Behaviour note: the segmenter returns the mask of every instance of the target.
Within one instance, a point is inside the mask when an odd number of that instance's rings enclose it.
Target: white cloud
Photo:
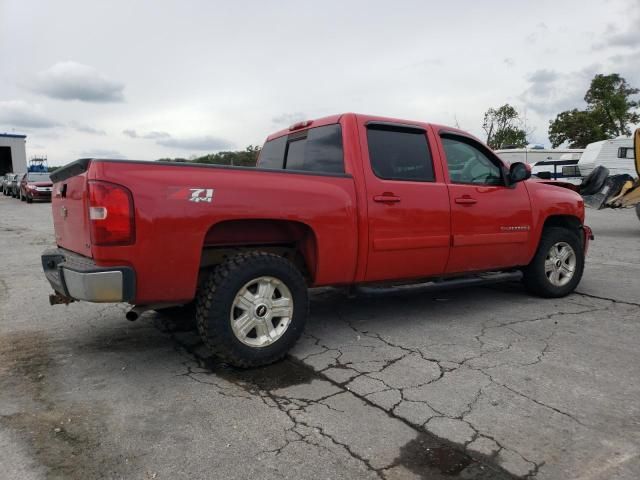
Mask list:
[[[52,98],[64,100],[77,100],[85,102],[105,103],[110,102],[120,102],[124,100],[123,92],[124,84],[109,79],[92,67],[71,61],[58,62],[48,69],[37,74],[35,80],[32,84],[32,90]]]
[[[116,159],[126,159],[126,157],[116,150],[110,149],[103,149],[97,148],[83,151],[79,154],[81,158],[93,158]]]
[[[307,116],[303,113],[299,112],[295,112],[293,113],[285,113],[272,117],[272,123],[281,126],[288,126],[300,121],[306,120]]]
[[[106,131],[92,127],[88,125],[76,122],[71,122],[69,125],[70,127],[79,132],[102,136],[106,135]]]
[[[48,128],[57,126],[59,123],[45,114],[41,106],[36,104],[31,104],[21,100],[11,100],[7,101],[0,101],[0,125],[4,125],[10,127],[33,128]]]
[[[150,139],[167,139],[171,137],[169,133],[162,131],[151,131],[143,134],[139,134],[135,129],[126,129],[121,132],[126,136],[131,138]]]
[[[197,136],[195,137],[174,138],[172,137],[159,139],[156,143],[161,146],[180,149],[182,150],[205,151],[217,151],[234,148],[234,145],[230,142],[223,139],[211,136]]]

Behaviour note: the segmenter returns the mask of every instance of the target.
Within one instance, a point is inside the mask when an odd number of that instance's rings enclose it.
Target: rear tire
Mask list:
[[[528,291],[541,297],[550,298],[563,297],[574,291],[581,279],[584,268],[584,251],[583,242],[576,231],[560,227],[548,227],[543,230],[537,252],[529,265],[523,269],[523,282]]]
[[[203,340],[210,350],[224,361],[234,366],[244,368],[266,365],[282,359],[298,340],[304,328],[308,310],[308,295],[305,281],[299,270],[289,261],[279,256],[261,252],[251,252],[233,257],[216,267],[201,287],[196,298],[197,326]]]

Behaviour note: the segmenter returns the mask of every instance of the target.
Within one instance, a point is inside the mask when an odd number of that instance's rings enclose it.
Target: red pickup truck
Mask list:
[[[55,292],[52,304],[80,300],[95,302],[127,302],[136,306],[128,318],[134,318],[140,310],[194,305],[198,328],[209,348],[229,363],[241,367],[264,365],[283,357],[301,335],[308,312],[308,287],[453,280],[480,272],[522,270],[525,288],[544,297],[561,297],[573,291],[580,280],[591,230],[584,225],[584,204],[577,192],[530,179],[529,167],[519,162],[508,167],[484,144],[461,130],[433,124],[349,113],[298,123],[267,138],[255,168],[183,163],[82,159],[51,174],[54,186],[52,207],[57,247],[42,254],[43,269]]]

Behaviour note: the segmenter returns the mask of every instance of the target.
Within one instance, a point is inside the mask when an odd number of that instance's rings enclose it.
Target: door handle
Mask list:
[[[373,199],[375,202],[386,203],[395,203],[400,202],[400,197],[390,194],[384,193],[386,194],[378,195],[374,196]]]
[[[469,205],[477,203],[477,200],[467,195],[464,196],[455,198],[455,203],[460,204]]]

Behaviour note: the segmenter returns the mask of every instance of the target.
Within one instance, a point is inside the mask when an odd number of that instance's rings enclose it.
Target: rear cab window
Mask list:
[[[267,141],[261,150],[258,162],[259,168],[322,173],[327,174],[345,174],[344,163],[342,132],[340,124],[331,124],[292,133]]]

